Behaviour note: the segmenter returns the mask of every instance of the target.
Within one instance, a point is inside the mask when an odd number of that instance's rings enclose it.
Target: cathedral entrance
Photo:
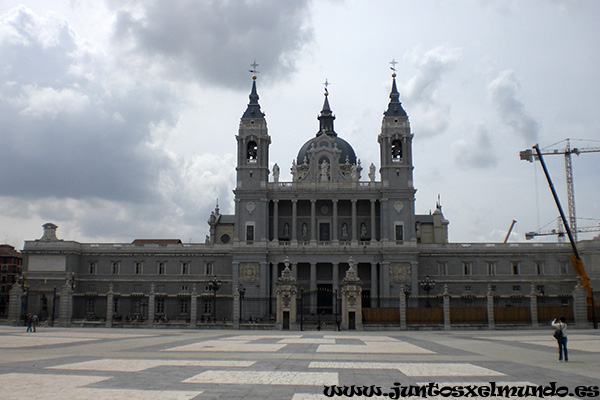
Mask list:
[[[341,298],[339,298],[338,293],[332,289],[333,284],[318,284],[316,290],[308,291],[301,289],[297,307],[301,330],[339,330],[341,306]]]

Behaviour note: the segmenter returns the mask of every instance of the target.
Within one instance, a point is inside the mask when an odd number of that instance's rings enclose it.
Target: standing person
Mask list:
[[[555,328],[555,332],[554,336],[557,340],[559,352],[559,362],[563,361],[563,351],[564,353],[564,361],[568,362],[567,337],[567,326],[565,317],[560,317],[560,319],[556,317],[552,323],[551,321],[551,326]]]
[[[32,330],[32,316],[29,312],[26,316],[27,331],[25,332],[31,332]]]

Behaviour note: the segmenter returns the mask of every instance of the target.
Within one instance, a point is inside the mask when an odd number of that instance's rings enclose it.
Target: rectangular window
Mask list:
[[[117,275],[119,274],[120,266],[120,262],[118,261],[113,261],[111,264],[111,274],[113,275]]]
[[[88,298],[86,303],[86,307],[87,313],[94,313],[95,311],[95,298]]]
[[[521,290],[521,286],[519,285],[514,285],[513,288],[513,292],[520,292]]]
[[[247,225],[246,228],[246,241],[249,242],[253,242],[254,240],[254,225]]]
[[[95,275],[97,270],[97,262],[95,261],[91,262],[90,261],[89,268],[89,274],[91,275]]]
[[[403,224],[398,223],[396,224],[395,225],[395,239],[398,243],[399,242],[403,241]]]
[[[158,262],[158,274],[160,275],[164,275],[166,272],[166,263],[164,262]]]
[[[189,300],[187,299],[181,299],[180,302],[180,314],[186,314],[188,313],[189,305]]]
[[[472,275],[472,262],[463,262],[463,273],[465,276],[469,276]]]
[[[448,267],[446,262],[438,262],[438,274],[441,276],[447,276],[448,274]]]
[[[210,313],[212,313],[212,302],[210,301],[205,301],[203,305],[203,312],[207,314]]]
[[[134,265],[134,274],[137,275],[141,275],[143,272],[143,262],[135,262]]]
[[[496,274],[496,263],[494,262],[489,262],[487,263],[488,271],[488,276],[495,276]]]
[[[472,287],[470,286],[465,286],[464,288],[464,292],[467,293],[473,292],[472,291]]]
[[[213,262],[206,262],[205,267],[205,275],[213,275],[214,270],[213,266]]]
[[[536,274],[539,275],[544,275],[544,263],[542,262],[537,262],[536,265]]]
[[[113,299],[113,313],[116,314],[118,313],[118,309],[119,309],[118,305],[119,305],[118,299],[119,298],[115,297]]]
[[[568,266],[567,262],[560,262],[559,265],[559,272],[561,275],[565,275],[568,274]]]
[[[163,297],[160,297],[156,298],[156,313],[159,314],[164,314],[165,306],[165,298]]]
[[[184,275],[189,275],[190,271],[190,262],[186,261],[187,262],[181,262],[181,274]]]
[[[519,275],[520,273],[520,264],[517,262],[513,262],[511,263],[512,275]]]

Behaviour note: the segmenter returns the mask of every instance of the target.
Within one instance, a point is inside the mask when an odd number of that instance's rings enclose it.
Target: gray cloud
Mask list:
[[[312,30],[307,23],[309,0],[295,1],[261,0],[257,1],[201,1],[183,0],[175,2],[140,2],[135,10],[121,8],[116,19],[114,34],[118,40],[129,43],[133,51],[156,59],[164,68],[163,72],[172,77],[188,79],[193,76],[224,87],[245,88],[248,78],[239,72],[256,58],[267,80],[278,80],[284,78],[294,69],[296,55],[312,38]]]
[[[532,145],[538,141],[539,129],[539,124],[533,117],[529,115],[524,106],[517,98],[520,86],[514,71],[506,70],[500,72],[496,78],[489,84],[489,91],[494,105],[502,121],[512,129],[516,134],[522,138],[527,145]]]
[[[0,69],[0,118],[3,122],[3,144],[0,148],[0,156],[4,166],[0,171],[0,194],[32,197],[83,198],[95,197],[108,199],[144,201],[153,197],[153,183],[160,170],[169,167],[170,160],[166,155],[151,148],[150,126],[163,123],[172,124],[176,117],[168,88],[159,84],[134,83],[114,85],[111,68],[99,58],[87,52],[84,44],[69,27],[67,23],[55,15],[44,18],[38,17],[25,7],[21,6],[0,17],[0,53],[4,55]]]

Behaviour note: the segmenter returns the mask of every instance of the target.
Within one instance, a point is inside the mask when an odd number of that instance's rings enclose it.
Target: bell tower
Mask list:
[[[255,61],[252,65],[252,88],[249,97],[250,101],[241,119],[238,134],[236,138],[238,144],[237,155],[237,183],[234,191],[236,215],[234,242],[244,242],[250,245],[256,241],[266,241],[268,234],[268,203],[266,194],[269,176],[269,146],[272,140],[268,134],[266,120],[258,102],[259,98],[256,87],[257,73],[256,69],[257,65]]]
[[[380,147],[380,170],[382,186],[382,218],[386,221],[382,228],[382,237],[387,240],[405,243],[416,240],[414,217],[415,190],[413,184],[412,142],[413,136],[411,132],[408,116],[399,99],[399,94],[396,84],[396,72],[395,67],[396,61],[392,61],[392,88],[389,96],[390,100],[387,109],[384,113],[381,130],[378,140]]]
[[[237,172],[237,190],[257,189],[258,188],[265,189],[268,181],[269,167],[269,147],[271,139],[268,133],[265,115],[261,110],[258,100],[259,98],[256,87],[257,71],[253,68],[252,85],[252,89],[249,97],[250,101],[246,110],[241,118],[238,135],[236,137],[238,143]],[[251,66],[256,67],[256,62]]]

